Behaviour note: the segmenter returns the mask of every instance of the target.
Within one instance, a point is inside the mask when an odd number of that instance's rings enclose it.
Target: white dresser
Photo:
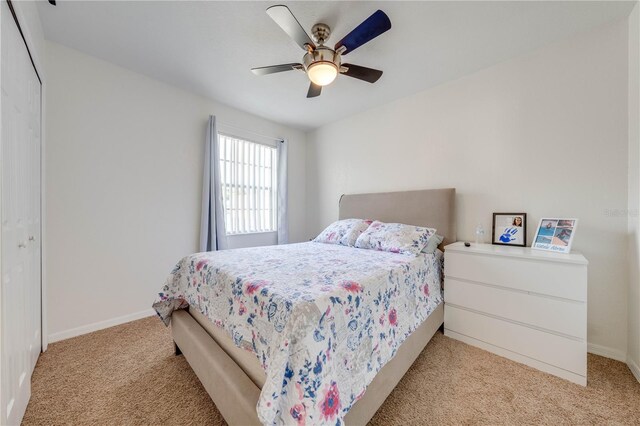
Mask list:
[[[445,335],[582,385],[587,385],[587,269],[588,261],[579,253],[562,254],[533,250],[529,248],[500,246],[485,244],[465,246],[461,241],[445,246],[445,318],[444,323]]]

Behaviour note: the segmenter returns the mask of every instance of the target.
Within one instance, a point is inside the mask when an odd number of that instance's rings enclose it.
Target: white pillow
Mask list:
[[[369,226],[372,222],[371,220],[355,219],[346,219],[333,222],[312,241],[317,242],[331,244],[336,244],[353,247],[358,238]]]
[[[444,237],[437,234],[433,234],[429,239],[426,245],[422,250],[422,253],[433,254],[442,242],[444,238]]]
[[[374,221],[358,238],[354,246],[360,248],[391,252],[417,255],[427,244],[430,237],[435,234],[436,229],[415,226],[397,223],[385,223],[378,221]]]

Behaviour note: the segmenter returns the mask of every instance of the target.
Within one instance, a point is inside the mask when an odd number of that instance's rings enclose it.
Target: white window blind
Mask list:
[[[220,172],[226,231],[227,235],[266,232],[273,232],[277,230],[277,189],[276,178],[277,153],[276,148],[231,136],[219,132],[220,160]]]

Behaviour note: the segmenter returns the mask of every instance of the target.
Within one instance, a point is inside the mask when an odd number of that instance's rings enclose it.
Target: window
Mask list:
[[[276,162],[277,152],[275,147],[249,141],[225,134],[219,133],[220,159],[220,174],[225,216],[226,235],[266,232],[273,232],[277,230],[277,185]]]

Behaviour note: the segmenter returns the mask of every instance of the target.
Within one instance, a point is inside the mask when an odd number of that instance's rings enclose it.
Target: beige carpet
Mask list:
[[[373,425],[459,424],[640,424],[640,386],[625,364],[589,354],[589,386],[584,388],[445,337],[438,333],[372,420]],[[34,373],[32,394],[23,425],[176,425],[199,424],[222,425],[224,421],[182,356],[174,356],[170,333],[157,318],[148,318],[50,345],[49,350],[41,356]]]

